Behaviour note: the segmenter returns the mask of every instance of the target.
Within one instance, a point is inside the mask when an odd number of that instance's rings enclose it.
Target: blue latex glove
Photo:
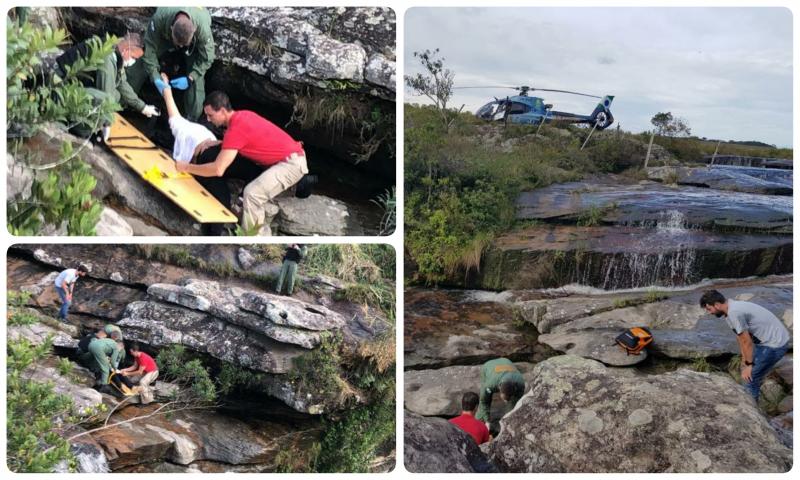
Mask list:
[[[163,91],[166,87],[167,86],[165,82],[160,78],[154,80],[154,84],[160,94],[163,95]]]
[[[169,82],[172,87],[181,90],[185,90],[189,88],[189,79],[186,76],[180,77],[174,79]]]

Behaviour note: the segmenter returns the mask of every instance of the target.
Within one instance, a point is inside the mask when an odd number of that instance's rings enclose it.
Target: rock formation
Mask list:
[[[792,453],[778,439],[775,432],[744,390],[726,375],[701,373],[683,370],[657,375],[639,375],[630,370],[608,368],[597,362],[573,356],[558,356],[541,363],[534,370],[535,379],[530,391],[502,421],[502,433],[490,444],[490,459],[504,471],[537,472],[787,472],[792,466]]]

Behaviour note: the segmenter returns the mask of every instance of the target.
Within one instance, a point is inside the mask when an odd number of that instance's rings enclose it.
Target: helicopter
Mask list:
[[[527,86],[513,87],[502,86],[504,87],[452,87],[456,89],[479,88],[508,88],[517,90],[520,94],[499,99],[497,98],[478,109],[475,113],[476,117],[489,121],[503,121],[507,123],[538,125],[550,122],[563,122],[593,125],[598,131],[609,127],[615,120],[609,108],[615,96],[608,95],[601,97],[582,93],[563,90],[536,88]],[[527,95],[532,91],[558,92],[602,99],[588,116],[566,112],[552,111],[553,104],[545,104],[542,98]]]

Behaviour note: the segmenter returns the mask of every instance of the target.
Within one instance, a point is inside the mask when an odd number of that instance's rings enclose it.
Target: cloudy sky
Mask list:
[[[412,52],[439,48],[447,66],[456,73],[456,86],[518,85],[616,95],[611,111],[624,130],[641,131],[649,129],[653,114],[667,110],[687,121],[695,135],[728,140],[758,140],[784,147],[792,146],[792,19],[790,10],[779,8],[412,8],[405,17],[405,74],[422,71]],[[540,95],[557,110],[589,114],[596,103],[594,99],[554,93]],[[457,90],[453,103],[473,111],[492,97],[513,94],[512,90],[490,89],[486,90]],[[424,97],[413,97],[406,88],[406,102],[424,103]]]

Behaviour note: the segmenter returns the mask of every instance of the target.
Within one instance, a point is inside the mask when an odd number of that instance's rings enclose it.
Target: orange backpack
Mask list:
[[[642,350],[648,345],[653,342],[653,336],[647,327],[632,327],[616,337],[615,342],[625,351],[627,355],[639,355]]]

